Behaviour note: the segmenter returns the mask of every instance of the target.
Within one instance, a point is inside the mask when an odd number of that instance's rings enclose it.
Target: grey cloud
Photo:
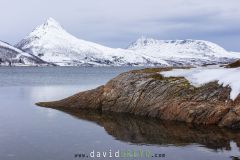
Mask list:
[[[118,1],[114,0],[50,0],[1,0],[0,11],[0,17],[1,21],[0,30],[0,39],[11,43],[15,43],[29,33],[35,27],[40,24],[48,17],[52,17],[59,21],[64,27],[69,32],[80,38],[100,43],[108,46],[119,47],[125,47],[131,42],[143,35],[161,39],[184,39],[186,38],[212,40],[217,43],[230,50],[240,51],[240,47],[237,43],[240,39],[238,26],[240,26],[240,12],[239,8],[240,4],[240,0],[210,0],[206,1],[200,0],[125,0]]]

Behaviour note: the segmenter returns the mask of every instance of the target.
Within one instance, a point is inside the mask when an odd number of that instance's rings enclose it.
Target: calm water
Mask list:
[[[122,153],[129,150],[132,154],[134,150],[138,153],[142,151],[143,157],[151,154],[150,158],[134,158],[138,159],[191,160],[203,159],[208,160],[234,159],[233,156],[239,156],[240,136],[240,132],[212,127],[205,128],[179,123],[165,122],[154,119],[146,119],[129,115],[106,113],[99,113],[87,111],[63,110],[56,110],[38,107],[34,105],[36,102],[60,99],[82,90],[90,89],[103,84],[113,77],[122,72],[129,70],[134,68],[73,68],[69,67],[37,68],[21,68],[0,68],[0,160],[69,160],[92,159],[90,158],[75,158],[76,154],[84,154],[89,155],[94,149],[94,155],[96,158],[97,152],[108,152],[107,157],[111,149],[112,155],[119,150]],[[165,158],[151,158],[155,153],[160,154],[165,154]]]

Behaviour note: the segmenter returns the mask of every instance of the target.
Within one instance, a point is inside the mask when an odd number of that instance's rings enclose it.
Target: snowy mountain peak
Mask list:
[[[152,38],[148,38],[142,37],[136,41],[131,44],[128,48],[128,49],[133,50],[142,50],[149,49],[164,53],[164,52],[179,53],[199,53],[205,55],[209,53],[212,54],[214,53],[216,57],[217,56],[226,56],[227,51],[223,48],[216,44],[208,41],[200,40],[184,39],[186,40],[157,40]]]
[[[52,41],[54,42],[56,40],[55,38],[59,39],[59,37],[68,37],[68,35],[66,32],[58,22],[54,19],[50,17],[42,24],[37,27],[28,35],[17,44],[14,46],[20,49],[37,56],[40,56],[37,54],[35,54],[35,49],[32,50],[32,48],[40,48],[44,46],[45,45],[51,45]],[[44,43],[42,42],[43,40],[44,42]],[[38,52],[37,50],[36,52]],[[41,54],[40,52],[39,54]]]
[[[30,33],[28,37],[37,37],[39,38],[50,32],[60,31],[64,31],[64,30],[60,24],[54,19],[50,17],[51,18],[49,18],[45,21],[46,22],[42,24],[36,28]]]
[[[134,49],[135,48],[147,46],[156,44],[157,42],[158,44],[158,40],[156,40],[152,38],[148,38],[144,36],[141,37],[134,42],[129,45],[131,46],[128,46],[128,49]]]
[[[129,49],[135,49],[142,48],[155,45],[168,44],[188,44],[196,42],[197,40],[188,39],[184,40],[159,40],[151,38],[148,38],[144,36],[141,37],[134,42],[129,45],[128,48]]]
[[[186,46],[187,48],[191,46],[191,47],[194,46],[202,47],[201,49],[210,47],[215,48],[217,47],[222,49],[223,51],[224,49],[217,45],[211,42],[200,40],[187,39],[181,40],[159,40],[151,38],[147,38],[143,36],[142,37],[138,39],[134,42],[129,45],[128,48],[129,49],[137,49],[156,46],[162,45],[175,46]]]
[[[43,25],[45,28],[51,27],[58,28],[62,28],[60,24],[54,19],[50,17],[49,17]]]

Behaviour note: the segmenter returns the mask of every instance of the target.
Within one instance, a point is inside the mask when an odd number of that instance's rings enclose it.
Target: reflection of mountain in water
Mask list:
[[[232,141],[236,143],[239,148],[240,146],[240,132],[216,127],[217,126],[196,126],[188,124],[179,123],[162,121],[155,119],[147,119],[143,117],[137,117],[132,115],[128,115],[109,113],[102,113],[94,111],[89,111],[69,110],[69,107],[67,110],[63,109],[58,109],[73,116],[77,118],[94,122],[101,126],[105,128],[106,132],[110,135],[121,141],[122,141],[140,144],[166,145],[170,145],[181,146],[188,145],[194,143],[199,144],[211,149],[216,149],[231,150],[230,143]]]

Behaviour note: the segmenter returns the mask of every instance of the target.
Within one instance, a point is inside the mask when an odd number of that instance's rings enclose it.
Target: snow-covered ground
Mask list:
[[[215,66],[212,66],[208,67],[200,67],[188,69],[174,69],[170,71],[162,72],[161,73],[163,76],[168,77],[184,77],[193,85],[197,87],[198,87],[205,84],[210,82],[217,81],[219,85],[228,86],[232,87],[231,88],[230,98],[233,100],[237,98],[240,93],[240,67],[236,68],[226,68]]]

